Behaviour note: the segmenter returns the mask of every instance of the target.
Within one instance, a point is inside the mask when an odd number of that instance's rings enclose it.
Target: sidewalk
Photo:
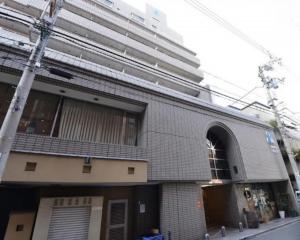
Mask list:
[[[276,219],[267,223],[262,224],[261,223],[259,228],[257,229],[244,229],[244,231],[240,233],[238,229],[230,229],[226,228],[226,237],[221,237],[221,233],[218,231],[213,232],[215,233],[210,233],[210,240],[214,239],[229,240],[243,240],[250,239],[255,236],[265,232],[271,231],[273,230],[292,223],[300,221],[300,217],[293,217],[295,218],[277,219]]]

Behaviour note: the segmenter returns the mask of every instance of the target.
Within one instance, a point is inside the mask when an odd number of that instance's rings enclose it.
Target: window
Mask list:
[[[130,113],[122,110],[90,103],[66,98],[63,103],[61,118],[58,134],[59,137],[74,140],[107,143],[125,145],[137,145],[138,121],[138,114]]]
[[[130,113],[123,110],[82,101],[65,98],[55,95],[37,91],[31,90],[18,127],[18,132],[22,133],[44,135],[82,141],[96,142],[136,146],[137,142],[139,115],[134,113]],[[13,98],[14,88],[10,85],[0,83],[0,126],[1,126],[7,112],[9,105],[9,101]]]
[[[132,19],[133,19],[141,23],[144,23],[145,21],[146,20],[142,17],[134,13],[131,13]]]
[[[96,2],[100,2],[98,3],[103,4],[107,6],[112,7],[114,6],[114,2],[110,0],[96,0]]]
[[[10,102],[11,101],[15,90],[12,85],[1,83],[0,84],[0,125],[1,127],[8,109]]]
[[[114,5],[114,2],[109,0],[104,0],[105,4],[111,7]]]
[[[59,96],[54,95],[35,91],[31,91],[23,112],[23,114],[19,124],[18,131],[19,132],[31,134],[50,135],[53,123],[54,118],[56,113],[59,100]]]
[[[210,163],[211,171],[213,180],[214,179],[231,179],[231,176],[229,167],[226,154],[226,149],[225,147],[219,138],[214,134],[209,131],[207,137],[207,142],[208,156]]]
[[[137,145],[137,133],[138,121],[136,114],[134,114],[126,113],[125,117],[126,121],[125,129],[124,144],[127,145]]]
[[[18,132],[31,134],[50,135],[52,127],[60,97],[55,95],[37,91],[31,90],[24,109],[18,128]],[[12,85],[0,83],[0,124],[2,125],[4,119],[13,96],[15,90]]]

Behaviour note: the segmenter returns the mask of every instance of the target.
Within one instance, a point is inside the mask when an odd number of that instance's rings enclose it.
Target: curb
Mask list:
[[[300,221],[300,220],[299,216],[297,219],[291,220],[288,222],[283,223],[279,225],[277,225],[265,230],[263,230],[260,232],[251,234],[247,236],[240,238],[240,240],[246,240],[251,239],[257,236],[274,230],[285,226],[291,224],[295,223]]]

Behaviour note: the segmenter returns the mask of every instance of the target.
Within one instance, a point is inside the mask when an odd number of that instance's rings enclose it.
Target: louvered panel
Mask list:
[[[127,200],[113,200],[109,201],[108,211],[107,226],[107,233],[106,240],[126,240],[127,238],[127,203],[128,205]]]
[[[88,239],[88,235],[91,210],[89,206],[84,207],[53,207],[52,214],[49,227],[48,236],[48,240],[84,240]]]
[[[110,223],[111,225],[124,224],[125,222],[125,214],[126,206],[124,202],[122,203],[115,203],[111,204],[111,212]]]
[[[124,229],[125,231],[124,227],[120,227],[118,228],[114,228],[109,230],[109,238],[107,239],[112,240],[124,240]]]

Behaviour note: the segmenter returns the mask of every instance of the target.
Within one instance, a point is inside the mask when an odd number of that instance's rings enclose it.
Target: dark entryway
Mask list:
[[[208,230],[210,229],[217,228],[223,226],[232,227],[236,227],[238,223],[237,221],[238,217],[238,208],[235,195],[231,184],[225,184],[227,185],[209,186],[202,187],[203,193],[203,198],[205,213],[206,223]]]

